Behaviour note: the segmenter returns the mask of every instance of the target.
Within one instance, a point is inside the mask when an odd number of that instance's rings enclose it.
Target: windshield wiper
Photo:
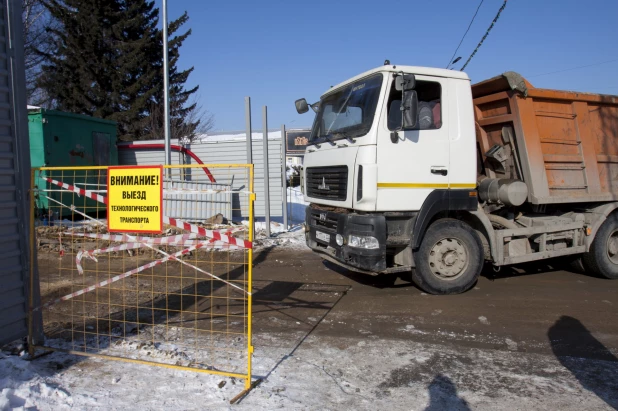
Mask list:
[[[349,132],[338,132],[340,133],[336,133],[336,135],[340,135],[341,136],[349,142],[351,143],[355,143],[356,141],[355,139],[349,136]]]
[[[333,146],[334,146],[337,144],[331,140],[331,137],[334,135],[332,134],[327,134],[319,137],[323,138],[329,143]]]
[[[328,134],[317,137],[316,139],[325,139],[330,145],[334,146],[338,145],[332,140],[333,137],[337,139],[341,137],[351,143],[355,143],[357,141],[356,140],[348,135],[348,132],[338,132],[336,133]],[[320,144],[316,143],[312,143],[315,145],[319,148],[320,148]]]
[[[314,140],[324,139],[333,146],[337,144],[335,143],[329,138],[331,135],[326,135],[324,136],[320,136],[315,138]],[[318,148],[321,148],[321,144],[317,142],[310,142],[310,144],[314,145]]]

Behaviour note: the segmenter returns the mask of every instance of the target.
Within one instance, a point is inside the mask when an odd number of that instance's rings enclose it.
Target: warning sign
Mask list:
[[[107,215],[109,232],[137,232],[158,233],[162,232],[162,167],[142,166],[135,166],[131,167],[108,167],[108,209]]]

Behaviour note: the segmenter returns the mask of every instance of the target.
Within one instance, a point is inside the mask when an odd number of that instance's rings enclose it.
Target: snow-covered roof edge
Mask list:
[[[227,133],[205,134],[197,135],[190,144],[209,143],[228,141],[246,141],[246,132],[229,132]],[[158,140],[144,140],[128,142],[120,142],[119,145],[134,144],[138,145],[143,144],[164,144],[163,138]],[[281,140],[281,131],[268,131],[268,140]],[[256,141],[260,141],[264,138],[262,132],[252,131],[252,140]],[[179,144],[178,139],[172,139],[170,144]]]

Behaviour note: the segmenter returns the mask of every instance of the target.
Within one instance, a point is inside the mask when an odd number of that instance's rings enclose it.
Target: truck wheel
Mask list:
[[[477,280],[483,266],[483,249],[481,241],[475,231],[466,224],[454,219],[444,219],[433,223],[428,229],[419,248],[414,254],[414,259],[416,267],[412,274],[413,282],[424,291],[431,294],[456,294],[464,292],[471,288]]]
[[[601,277],[609,279],[618,279],[618,215],[612,213],[601,226],[596,235],[588,252],[583,255],[582,260],[584,266],[587,272],[591,272]]]

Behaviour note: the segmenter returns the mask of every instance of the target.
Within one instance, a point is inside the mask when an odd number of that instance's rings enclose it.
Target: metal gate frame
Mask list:
[[[151,361],[86,352],[46,346],[44,342],[39,345],[35,338],[34,322],[35,316],[40,315],[43,305],[37,307],[33,306],[41,299],[41,293],[33,275],[31,278],[28,308],[28,317],[29,329],[28,338],[29,354],[34,358],[36,349],[41,349],[48,352],[57,351],[81,356],[94,357],[111,360],[118,360],[133,363],[151,365],[180,370],[185,370],[236,378],[245,380],[244,390],[230,402],[235,402],[258,384],[259,380],[252,383],[252,357],[254,350],[252,343],[252,296],[253,262],[254,220],[254,204],[255,200],[254,183],[254,164],[206,164],[209,169],[221,169],[225,168],[246,169],[248,177],[249,189],[247,195],[247,204],[249,208],[249,219],[247,237],[247,273],[246,293],[247,309],[246,337],[247,341],[246,353],[247,359],[246,374],[238,373]],[[88,166],[86,167],[46,167],[32,168],[30,183],[31,190],[30,201],[30,244],[31,250],[35,250],[36,245],[35,212],[35,180],[37,172],[46,171],[77,171],[108,170],[108,166]],[[65,183],[65,190],[85,196],[92,198],[98,195]],[[170,169],[204,168],[204,165],[181,165],[163,166],[165,172]],[[32,270],[35,266],[35,254],[33,251],[30,255],[30,266]],[[165,209],[161,211],[165,216]],[[99,195],[99,201],[103,197]]]

